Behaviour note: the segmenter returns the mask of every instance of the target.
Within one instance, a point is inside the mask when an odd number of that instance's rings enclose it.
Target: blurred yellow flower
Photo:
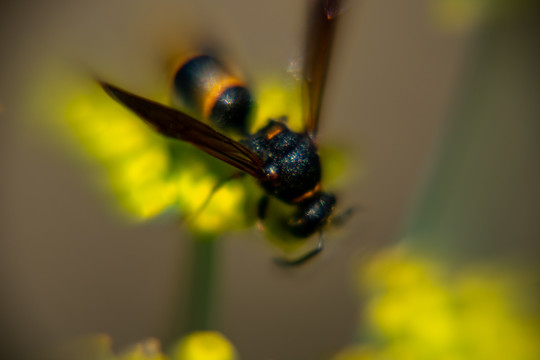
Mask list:
[[[172,360],[233,360],[237,359],[236,351],[232,344],[221,334],[216,332],[207,331],[205,332],[195,332],[187,336],[180,341],[173,353]]]
[[[120,360],[168,360],[169,358],[162,353],[159,341],[155,339],[151,338],[144,341],[140,342],[136,344],[130,349],[122,353],[118,358]]]
[[[357,345],[353,345],[344,349],[334,356],[331,360],[370,360],[375,359],[375,355],[374,351],[364,346]]]
[[[104,334],[85,336],[74,340],[64,345],[54,357],[64,360],[237,360],[237,355],[234,346],[220,333],[207,331],[209,332],[194,332],[181,339],[174,348],[171,354],[167,355],[162,352],[160,342],[154,338],[150,338],[135,344],[127,349],[116,355],[112,350],[112,341],[110,337]]]
[[[118,355],[114,354],[112,350],[112,339],[107,334],[95,334],[81,337],[70,341],[62,346],[54,357],[64,360],[168,360],[168,357],[161,353],[160,344],[158,340],[151,338],[138,343],[127,350]]]
[[[476,27],[487,21],[499,20],[510,17],[528,8],[528,5],[533,4],[533,0],[431,0],[429,3],[432,16],[440,25],[448,29],[461,30],[467,30],[471,28]]]
[[[287,122],[290,128],[296,131],[302,131],[303,117],[303,111],[301,99],[301,90],[299,86],[300,82],[289,79],[268,77],[262,80],[261,85],[257,90],[257,97],[258,101],[256,110],[251,128],[251,132],[256,131],[267,123],[268,119],[277,119],[285,115],[287,116]]]
[[[191,230],[205,238],[214,237],[225,231],[245,228],[252,225],[256,219],[245,209],[256,208],[257,193],[253,194],[254,186],[245,186],[250,179],[235,179],[227,182],[213,193],[214,188],[234,173],[235,169],[211,157],[189,144],[167,139],[156,133],[139,118],[109,97],[92,77],[82,75],[66,66],[53,65],[45,68],[41,78],[36,78],[36,85],[32,87],[30,103],[36,117],[50,119],[54,132],[67,146],[83,156],[78,159],[81,163],[90,165],[89,178],[97,182],[100,187],[115,198],[114,206],[130,218],[136,220],[146,220],[170,210],[182,214],[186,219]],[[166,97],[157,95],[164,102]]]
[[[499,265],[466,268],[454,273],[442,264],[413,255],[402,248],[396,248],[379,254],[361,268],[358,274],[359,289],[367,298],[362,316],[363,328],[361,332],[363,340],[339,354],[333,360],[372,359],[420,359],[487,360],[508,359],[531,360],[540,358],[540,316],[533,300],[537,300],[529,287],[524,286],[525,278]]]

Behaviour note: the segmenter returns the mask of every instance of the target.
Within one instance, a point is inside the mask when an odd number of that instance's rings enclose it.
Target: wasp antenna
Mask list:
[[[340,226],[344,225],[357,210],[356,208],[351,207],[331,218],[330,223],[334,226]]]

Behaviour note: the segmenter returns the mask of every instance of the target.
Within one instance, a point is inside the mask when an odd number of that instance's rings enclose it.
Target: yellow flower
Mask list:
[[[540,358],[540,315],[535,304],[537,297],[526,285],[526,277],[496,264],[463,268],[458,272],[452,272],[442,264],[411,254],[402,247],[382,252],[360,269],[358,278],[359,288],[366,300],[361,332],[364,340],[340,353],[334,360],[373,359],[417,359],[487,360],[508,359],[531,360]]]
[[[467,30],[478,26],[487,21],[499,20],[510,17],[528,10],[535,3],[531,0],[431,0],[429,3],[433,18],[443,27],[450,29],[461,30]]]
[[[236,351],[232,344],[221,334],[216,332],[207,331],[205,332],[195,332],[182,339],[176,347],[172,359],[175,360],[233,360],[237,359]]]
[[[70,342],[62,347],[55,357],[64,360],[236,360],[237,356],[235,348],[224,336],[217,332],[194,332],[180,340],[173,350],[173,354],[169,356],[162,352],[160,342],[154,338],[150,338],[135,344],[119,354],[114,354],[112,350],[112,339],[107,335],[101,334],[81,337]]]
[[[156,133],[138,117],[108,96],[94,79],[83,76],[69,67],[57,64],[45,68],[41,78],[37,77],[32,87],[29,110],[35,111],[34,117],[41,119],[46,118],[61,141],[81,155],[78,161],[89,168],[89,179],[94,181],[114,199],[113,206],[128,218],[140,221],[155,217],[169,211],[180,213],[185,217],[191,230],[203,237],[211,237],[232,229],[241,229],[252,225],[256,219],[245,209],[256,209],[256,194],[252,194],[253,187],[245,186],[248,179],[230,180],[213,193],[214,187],[237,171],[189,144],[170,140]],[[158,93],[155,98],[166,104],[166,97]]]
[[[162,353],[159,341],[155,339],[151,338],[138,343],[130,349],[126,351],[119,356],[118,360],[168,360],[169,358]]]
[[[162,353],[160,348],[160,344],[158,340],[151,338],[138,343],[133,346],[119,355],[114,354],[112,350],[112,340],[108,335],[102,334],[83,336],[73,340],[64,345],[54,357],[64,360],[168,360],[169,358]]]

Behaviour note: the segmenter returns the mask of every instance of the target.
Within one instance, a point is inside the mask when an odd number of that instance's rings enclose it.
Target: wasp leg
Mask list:
[[[245,176],[245,173],[241,172],[236,172],[230,176],[219,181],[215,184],[210,193],[207,197],[203,203],[196,211],[188,215],[182,220],[187,221],[192,221],[198,217],[204,210],[208,205],[213,197],[221,187],[225,185],[230,181],[235,179],[239,179]]]
[[[356,210],[353,208],[349,208],[344,211],[331,218],[330,222],[332,226],[341,226],[345,224],[353,214]]]
[[[269,204],[269,198],[267,195],[263,195],[259,201],[258,203],[257,210],[257,217],[261,222],[265,220],[266,217]]]
[[[264,230],[265,228],[264,221],[266,218],[268,210],[269,202],[269,198],[267,195],[263,195],[260,199],[257,206],[257,220],[258,218],[257,226],[259,230]]]
[[[305,264],[309,260],[313,258],[323,250],[324,246],[324,240],[320,232],[319,240],[317,246],[313,249],[301,256],[297,258],[292,260],[280,257],[273,259],[277,264],[284,267],[293,267]]]

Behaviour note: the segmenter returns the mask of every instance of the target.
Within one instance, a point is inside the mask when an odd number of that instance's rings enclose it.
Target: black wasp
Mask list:
[[[339,0],[312,0],[307,31],[306,56],[303,73],[306,93],[305,116],[305,129],[301,132],[293,132],[283,120],[268,119],[268,124],[253,134],[248,134],[248,120],[254,101],[250,92],[240,81],[233,76],[212,56],[200,55],[190,58],[179,66],[173,81],[173,102],[178,101],[187,105],[219,130],[240,135],[242,140],[236,141],[198,120],[182,112],[130,93],[105,82],[100,82],[109,95],[130,109],[157,131],[168,137],[188,142],[211,155],[256,178],[266,194],[259,204],[258,215],[261,220],[265,218],[269,196],[295,206],[297,210],[287,223],[286,228],[294,237],[305,238],[321,230],[328,223],[336,205],[335,195],[323,191],[321,184],[321,165],[315,141],[322,99],[339,9]],[[322,251],[323,243],[321,236],[318,246],[303,256],[293,261],[283,260],[285,264],[294,265],[302,263]]]

